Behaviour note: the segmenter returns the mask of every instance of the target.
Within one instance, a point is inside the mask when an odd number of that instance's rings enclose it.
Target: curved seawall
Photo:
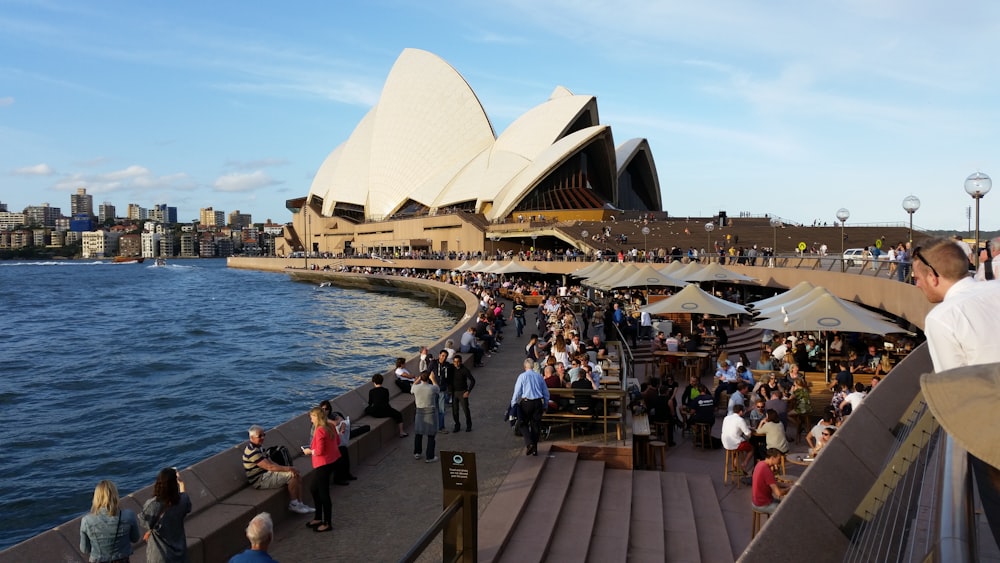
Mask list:
[[[242,533],[248,519],[261,510],[269,510],[278,522],[288,515],[283,506],[287,499],[283,489],[276,495],[243,493],[266,493],[247,490],[239,459],[244,442],[181,470],[194,507],[186,525],[191,562],[219,560],[227,550],[240,550],[245,543]],[[392,291],[432,297],[437,305],[464,311],[457,325],[434,342],[419,342],[425,335],[411,335],[416,343],[439,349],[447,339],[458,340],[463,332],[474,323],[479,301],[471,293],[453,285],[424,279],[343,273],[328,271],[286,270],[286,261],[275,259],[240,259],[228,261],[228,267],[270,271],[287,271],[293,279],[314,283],[329,282],[338,286],[378,292]],[[78,549],[80,521],[79,517],[0,552],[0,563],[31,561],[85,561]],[[308,415],[304,413],[268,432],[270,438],[279,438],[271,444],[288,441],[294,454],[302,435],[308,435]],[[331,398],[336,408],[357,418],[358,409],[362,408],[371,383]],[[373,431],[362,441],[351,441],[351,457],[358,462],[377,451],[386,435],[373,425]],[[152,484],[121,498],[123,507],[139,512],[143,503],[152,496]],[[413,398],[400,395],[393,385],[393,404],[402,411]],[[308,479],[309,461],[300,455],[295,464]],[[407,367],[415,373],[419,357],[408,358]],[[132,557],[137,561],[145,559],[141,546]],[[387,439],[395,438],[394,433],[389,433]],[[274,508],[276,497],[281,504]]]

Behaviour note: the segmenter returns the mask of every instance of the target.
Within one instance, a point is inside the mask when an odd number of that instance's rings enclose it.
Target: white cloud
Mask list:
[[[8,96],[0,98],[0,107],[8,106],[13,105],[15,101],[14,97],[11,96]]]
[[[262,168],[289,165],[289,160],[282,158],[263,158],[245,161],[235,160],[228,160],[225,162],[225,166],[232,168],[243,170],[257,169]]]
[[[120,192],[131,192],[131,196],[138,198],[145,198],[152,192],[171,190],[191,190],[198,186],[186,173],[177,173],[161,176],[157,176],[144,166],[133,165],[123,169],[104,173],[92,174],[85,174],[77,173],[66,175],[53,186],[54,190],[71,192],[81,187],[86,188],[88,192],[96,195]]]
[[[21,176],[52,176],[55,172],[49,164],[42,163],[35,165],[18,168],[12,171],[12,175]]]
[[[281,182],[271,178],[265,171],[259,170],[252,173],[231,173],[220,177],[215,181],[214,186],[217,191],[228,192],[243,192],[252,191],[264,187],[280,184]]]

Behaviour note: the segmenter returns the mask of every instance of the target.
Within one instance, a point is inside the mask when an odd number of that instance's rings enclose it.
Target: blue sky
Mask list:
[[[128,203],[176,205],[181,220],[196,219],[199,207],[252,213],[254,220],[288,221],[284,200],[306,195],[316,169],[375,102],[395,58],[408,46],[432,51],[455,67],[475,90],[498,133],[562,84],[575,93],[597,95],[601,121],[612,126],[617,144],[634,137],[648,137],[660,176],[665,210],[675,215],[770,213],[801,222],[833,221],[838,207],[850,209],[849,224],[908,220],[900,202],[912,193],[923,201],[913,220],[921,228],[965,230],[970,199],[963,190],[964,178],[977,169],[1000,178],[1000,67],[1000,5],[994,2],[874,1],[664,2],[561,0],[302,2],[173,2],[0,0],[0,200],[16,211],[45,202],[69,212],[69,194],[85,186],[97,205],[108,200],[123,214]],[[982,229],[995,229],[1000,187],[982,200]]]

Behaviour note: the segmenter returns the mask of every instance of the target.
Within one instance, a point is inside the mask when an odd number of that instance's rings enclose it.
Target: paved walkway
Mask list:
[[[439,463],[428,464],[413,458],[412,420],[406,425],[411,435],[351,469],[360,478],[347,486],[333,486],[334,529],[332,533],[316,533],[304,526],[312,516],[295,517],[276,527],[276,539],[269,551],[274,558],[283,563],[314,561],[396,561],[411,547],[442,510],[442,482]],[[523,444],[503,419],[517,375],[521,372],[527,335],[518,339],[511,325],[505,331],[505,339],[500,351],[485,360],[486,366],[472,370],[477,383],[470,397],[470,406],[473,418],[473,432],[438,434],[437,449],[476,453],[480,492],[479,505],[481,514],[510,469],[516,457],[523,454]],[[425,551],[422,561],[441,561],[441,539]],[[447,429],[452,429],[451,413],[446,413]],[[312,505],[308,493],[305,500]],[[471,356],[466,363],[471,366]]]

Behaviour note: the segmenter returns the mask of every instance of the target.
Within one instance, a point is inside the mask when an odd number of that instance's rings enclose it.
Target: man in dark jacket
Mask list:
[[[464,411],[466,424],[466,431],[471,432],[472,428],[469,401],[470,394],[475,385],[475,380],[468,368],[463,365],[463,361],[460,355],[456,354],[453,359],[454,370],[450,390],[453,397],[452,407],[452,411],[454,423],[454,432],[459,432],[461,428],[459,413],[460,404]]]

